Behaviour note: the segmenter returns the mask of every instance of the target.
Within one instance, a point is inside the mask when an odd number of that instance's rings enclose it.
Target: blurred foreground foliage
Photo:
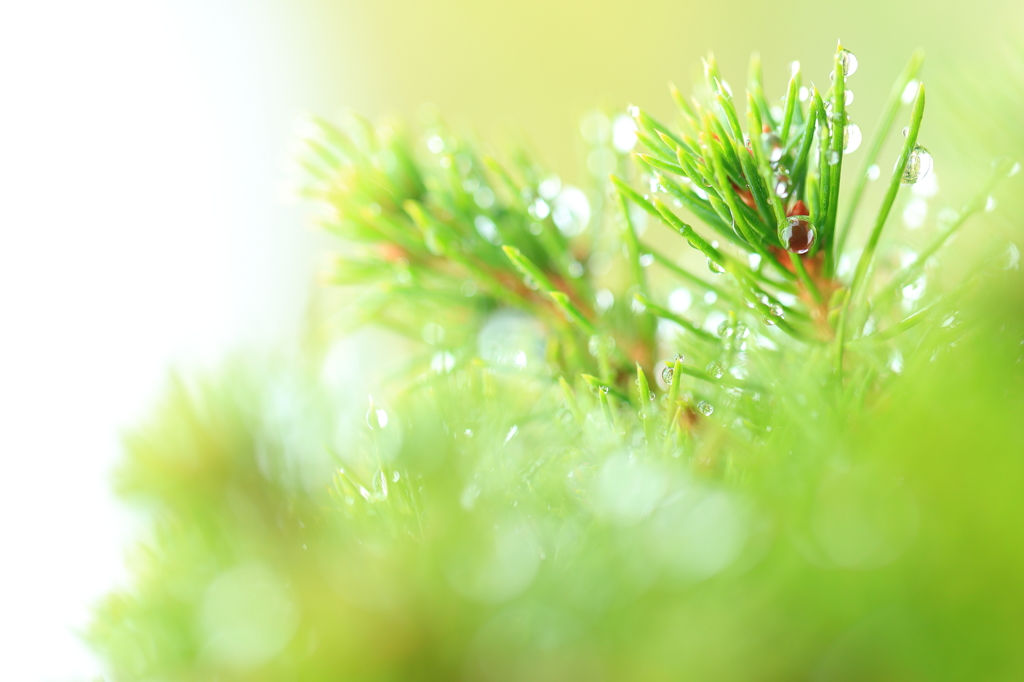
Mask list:
[[[376,129],[357,120],[345,131],[322,124],[308,144],[309,195],[327,207],[323,225],[345,239],[339,264],[328,273],[345,305],[316,319],[300,353],[232,362],[210,377],[176,379],[150,421],[130,435],[118,491],[151,514],[153,530],[129,557],[133,584],[103,602],[88,636],[117,680],[838,680],[1020,679],[1024,674],[1024,419],[1024,288],[1012,249],[944,280],[932,257],[970,215],[986,207],[989,185],[945,224],[929,225],[919,263],[879,240],[892,199],[854,255],[863,268],[840,266],[853,215],[836,211],[848,120],[844,80],[850,57],[839,51],[830,91],[802,96],[798,68],[782,106],[774,107],[759,90],[759,64],[752,67],[748,145],[722,81],[709,61],[709,105],[680,102],[682,118],[696,136],[673,132],[637,109],[631,119],[592,119],[584,128],[593,175],[615,172],[614,191],[570,188],[520,154],[513,173],[437,126],[419,149],[394,125]],[[368,324],[403,339],[366,401],[340,333]],[[888,129],[902,98],[914,111],[890,185],[893,200],[914,157],[925,95],[913,87],[916,56],[895,91]],[[704,273],[641,242],[648,216],[663,221],[698,251]],[[702,236],[686,221],[693,217],[729,245]],[[675,281],[646,274],[655,262]]]
[[[702,431],[693,460],[635,456],[609,439],[563,426],[557,394],[543,382],[470,364],[395,402],[388,428],[401,433],[385,463],[387,490],[354,472],[331,483],[333,494],[302,479],[301,443],[330,442],[333,424],[302,420],[281,434],[275,419],[284,380],[293,400],[321,401],[317,381],[275,376],[260,365],[238,366],[196,385],[176,384],[150,423],[133,438],[120,482],[123,493],[152,507],[157,530],[132,558],[133,589],[107,599],[91,635],[120,679],[218,680],[544,680],[795,679],[1015,679],[1024,673],[1024,584],[1024,460],[1024,298],[1024,282],[1014,277],[1011,299],[994,292],[963,325],[973,330],[933,362],[906,368],[883,405],[841,421],[810,414],[826,399],[802,384],[778,396],[807,406],[781,414],[765,443],[745,457],[744,474],[727,481],[716,472],[717,426]],[[362,461],[356,453],[338,452],[347,472]]]

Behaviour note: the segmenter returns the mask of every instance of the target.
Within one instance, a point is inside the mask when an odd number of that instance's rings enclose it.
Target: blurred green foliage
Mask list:
[[[150,514],[152,529],[129,558],[133,583],[101,604],[89,637],[117,680],[827,680],[1019,679],[1024,673],[1024,535],[1024,420],[1024,282],[1003,240],[949,283],[929,258],[900,260],[901,243],[871,245],[866,261],[879,278],[835,305],[814,299],[797,263],[814,264],[813,285],[849,290],[834,235],[839,172],[826,152],[842,148],[844,119],[828,124],[822,99],[799,111],[821,146],[802,183],[821,242],[772,276],[750,264],[745,251],[787,262],[780,233],[786,216],[753,197],[756,176],[770,189],[779,174],[730,126],[721,91],[711,90],[719,114],[703,114],[705,155],[651,119],[590,118],[589,153],[598,174],[618,172],[618,191],[569,188],[521,154],[509,171],[436,123],[417,145],[396,124],[376,128],[354,118],[342,129],[320,122],[307,147],[308,192],[324,206],[323,225],[345,239],[339,265],[326,273],[343,305],[314,316],[300,352],[236,361],[206,379],[176,379],[153,417],[129,436],[118,491]],[[642,197],[641,181],[668,198],[649,168],[652,153],[667,165],[718,172],[702,196],[694,177],[680,213],[736,229],[739,240],[722,255],[723,275],[644,250],[643,207],[691,240],[719,250],[667,206]],[[353,358],[338,337],[366,323],[402,338],[400,358],[372,352]],[[981,194],[941,228],[930,225],[929,243],[943,244],[964,218],[985,209],[990,186],[980,177]],[[368,401],[341,366],[368,362],[387,366]],[[636,165],[615,138],[617,125],[647,147]],[[849,313],[846,357],[836,365],[836,317]],[[913,151],[924,100],[920,93],[900,163]],[[789,293],[785,319],[770,310],[781,293]],[[686,319],[669,308],[687,291]],[[842,75],[830,95],[841,114]],[[670,358],[681,348],[697,365]]]
[[[698,433],[695,455],[685,459],[643,456],[641,448],[619,445],[594,419],[582,430],[569,427],[555,389],[531,377],[469,363],[395,402],[382,433],[396,441],[380,450],[386,480],[374,485],[373,447],[338,452],[334,468],[301,449],[330,441],[331,421],[300,418],[283,434],[277,416],[283,389],[302,404],[323,404],[317,380],[290,366],[270,373],[264,364],[235,367],[195,385],[175,384],[150,424],[133,436],[119,484],[124,495],[149,507],[155,521],[153,536],[131,557],[134,586],[106,602],[90,635],[120,680],[679,679],[1015,679],[1024,673],[1022,652],[1024,480],[1023,282],[1016,276],[987,291],[936,360],[907,367],[881,402],[859,414],[828,415],[828,397],[804,381],[780,387],[773,429],[757,449],[729,453],[742,460],[742,475],[720,474],[722,429],[713,423]]]

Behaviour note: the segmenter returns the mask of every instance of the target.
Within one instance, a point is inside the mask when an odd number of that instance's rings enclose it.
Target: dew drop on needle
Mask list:
[[[911,152],[908,158],[901,181],[904,186],[913,185],[928,175],[932,167],[932,158],[929,152],[923,146],[917,145]]]
[[[850,123],[844,130],[844,153],[849,154],[858,149],[862,141],[862,134],[858,125],[854,123]]]
[[[816,236],[815,231],[805,216],[792,216],[787,219],[787,223],[780,234],[780,238],[787,251],[798,254],[805,254],[812,248]]]

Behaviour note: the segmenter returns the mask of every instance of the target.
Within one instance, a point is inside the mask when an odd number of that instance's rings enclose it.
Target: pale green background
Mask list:
[[[319,240],[301,227],[301,209],[281,204],[279,193],[294,119],[303,112],[331,113],[346,105],[373,117],[392,112],[412,116],[423,101],[435,102],[453,124],[495,141],[521,130],[554,168],[571,177],[578,174],[576,120],[590,106],[635,103],[663,116],[669,113],[668,80],[686,88],[702,54],[713,48],[729,81],[742,85],[750,50],[762,53],[770,88],[781,89],[790,59],[802,60],[811,78],[823,81],[838,38],[860,58],[852,116],[870,133],[882,97],[915,46],[928,51],[929,114],[921,138],[935,154],[944,186],[956,186],[971,164],[988,164],[988,153],[967,142],[953,113],[968,93],[989,93],[1002,83],[989,73],[1006,62],[1024,13],[1020,0],[957,2],[782,3],[657,1],[642,4],[556,0],[522,2],[261,0],[40,0],[0,5],[0,422],[4,467],[0,482],[0,538],[5,586],[0,604],[0,678],[26,680],[88,679],[96,668],[67,628],[84,624],[89,603],[119,577],[120,547],[131,526],[110,500],[106,484],[120,429],[144,414],[171,362],[187,366],[208,363],[239,345],[266,346],[291,336],[302,314]]]

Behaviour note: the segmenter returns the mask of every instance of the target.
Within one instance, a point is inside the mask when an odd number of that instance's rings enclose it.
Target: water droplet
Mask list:
[[[840,60],[843,70],[844,76],[848,77],[853,75],[856,71],[858,67],[858,61],[855,55],[848,50],[844,49],[840,53]]]
[[[838,152],[834,150],[829,150],[826,155],[826,160],[828,165],[833,166],[839,164],[840,156]]]
[[[430,151],[435,154],[439,154],[445,150],[445,144],[441,136],[435,135],[427,139],[427,146]]]
[[[604,385],[603,385],[599,387],[599,389],[600,393],[606,395],[609,393],[609,387]]]
[[[478,215],[473,219],[473,223],[476,227],[476,230],[482,238],[493,244],[502,244],[502,239],[498,232],[498,227],[493,220],[484,215]]]
[[[682,313],[689,309],[692,304],[692,295],[690,291],[684,288],[677,288],[671,292],[668,298],[669,309],[673,312],[678,313]]]
[[[907,186],[911,185],[928,175],[932,167],[932,158],[929,152],[923,147],[919,145],[913,149],[908,158],[907,163],[902,178],[902,185]]]
[[[615,298],[613,292],[608,289],[601,289],[596,292],[595,297],[596,306],[599,312],[604,312],[611,308],[614,303]],[[671,303],[671,295],[670,297],[670,305]]]
[[[806,86],[801,86],[798,91],[798,97],[801,102],[806,102],[809,98],[810,92]]]
[[[557,175],[553,175],[544,179],[538,186],[538,194],[543,198],[549,200],[554,199],[561,189],[561,180]]]
[[[441,351],[433,355],[430,362],[431,370],[438,374],[449,373],[454,369],[456,363],[456,359],[454,355],[447,351]]]
[[[528,275],[524,277],[524,284],[530,289],[535,291],[539,289],[538,283],[530,276]]]
[[[397,483],[400,479],[400,473],[396,470],[393,474],[392,478],[392,482]]]
[[[542,220],[550,214],[550,206],[547,202],[538,197],[528,209],[529,214],[538,220]]]
[[[847,89],[844,93],[844,102],[845,106],[849,106],[853,103],[854,99],[854,91]]]
[[[648,267],[654,263],[654,258],[653,254],[648,253],[646,254],[641,254],[639,257],[639,262],[642,267]]]
[[[903,372],[903,357],[898,349],[894,349],[890,358],[888,365],[889,367],[894,373],[899,374]]]
[[[703,297],[704,302],[708,305],[713,305],[717,301],[718,297],[717,293],[713,291],[707,291]]]
[[[1008,172],[1006,177],[1012,177],[1016,175],[1020,172],[1021,168],[1020,162],[1015,162]]]
[[[707,365],[706,370],[709,375],[716,379],[719,379],[723,377],[725,373],[725,367],[720,363],[716,362],[712,362]]]
[[[578,261],[574,260],[569,264],[568,268],[568,272],[571,277],[576,278],[581,277],[584,273],[584,268],[582,264]]]
[[[733,337],[735,330],[733,326],[730,322],[726,321],[719,326],[717,331],[719,336],[723,339]]]
[[[909,301],[916,301],[921,299],[925,293],[926,285],[926,279],[922,276],[910,284],[903,287],[901,291],[903,298]]]
[[[784,152],[784,148],[780,137],[774,133],[770,132],[762,134],[762,142],[764,150],[768,157],[770,162],[777,163],[782,157]]]
[[[706,401],[701,401],[697,404],[696,408],[698,412],[707,417],[712,415],[714,411],[714,407],[710,403]]]
[[[986,212],[990,212],[994,211],[997,205],[996,199],[991,195],[989,195],[986,200],[984,209]]]
[[[776,322],[773,318],[767,315],[763,315],[761,319],[764,324],[770,326],[775,326]]]
[[[776,195],[783,199],[785,199],[789,197],[791,186],[790,178],[784,174],[778,174],[775,190]]]
[[[854,123],[850,123],[844,130],[844,153],[848,154],[858,149],[862,141],[862,134],[858,125]]]
[[[876,164],[871,164],[868,168],[866,172],[867,179],[870,181],[876,180],[880,175],[880,167]]]
[[[640,108],[634,105],[627,106],[627,112],[630,116],[635,118],[640,116]]]
[[[372,400],[371,401],[371,405],[366,414],[366,418],[367,424],[371,429],[376,430],[381,429],[387,426],[389,419],[388,415],[386,411],[373,405]]]
[[[1008,246],[1005,256],[1006,260],[1004,267],[1005,270],[1019,270],[1020,255],[1020,251],[1016,244],[1011,242]]]
[[[850,117],[848,113],[835,111],[829,114],[829,126],[831,130],[832,123],[837,123],[845,126],[850,123]]]
[[[666,385],[671,385],[673,380],[674,370],[672,366],[667,366],[663,368],[661,376],[663,381]]]
[[[778,303],[769,305],[769,311],[772,316],[782,318],[784,317],[784,310]]]
[[[709,258],[707,262],[708,262],[708,268],[712,273],[717,274],[721,274],[725,272],[725,268],[720,264],[713,260]]]
[[[806,217],[792,216],[787,219],[787,224],[780,234],[780,239],[788,251],[798,254],[806,254],[812,247],[816,238],[815,230]]]

